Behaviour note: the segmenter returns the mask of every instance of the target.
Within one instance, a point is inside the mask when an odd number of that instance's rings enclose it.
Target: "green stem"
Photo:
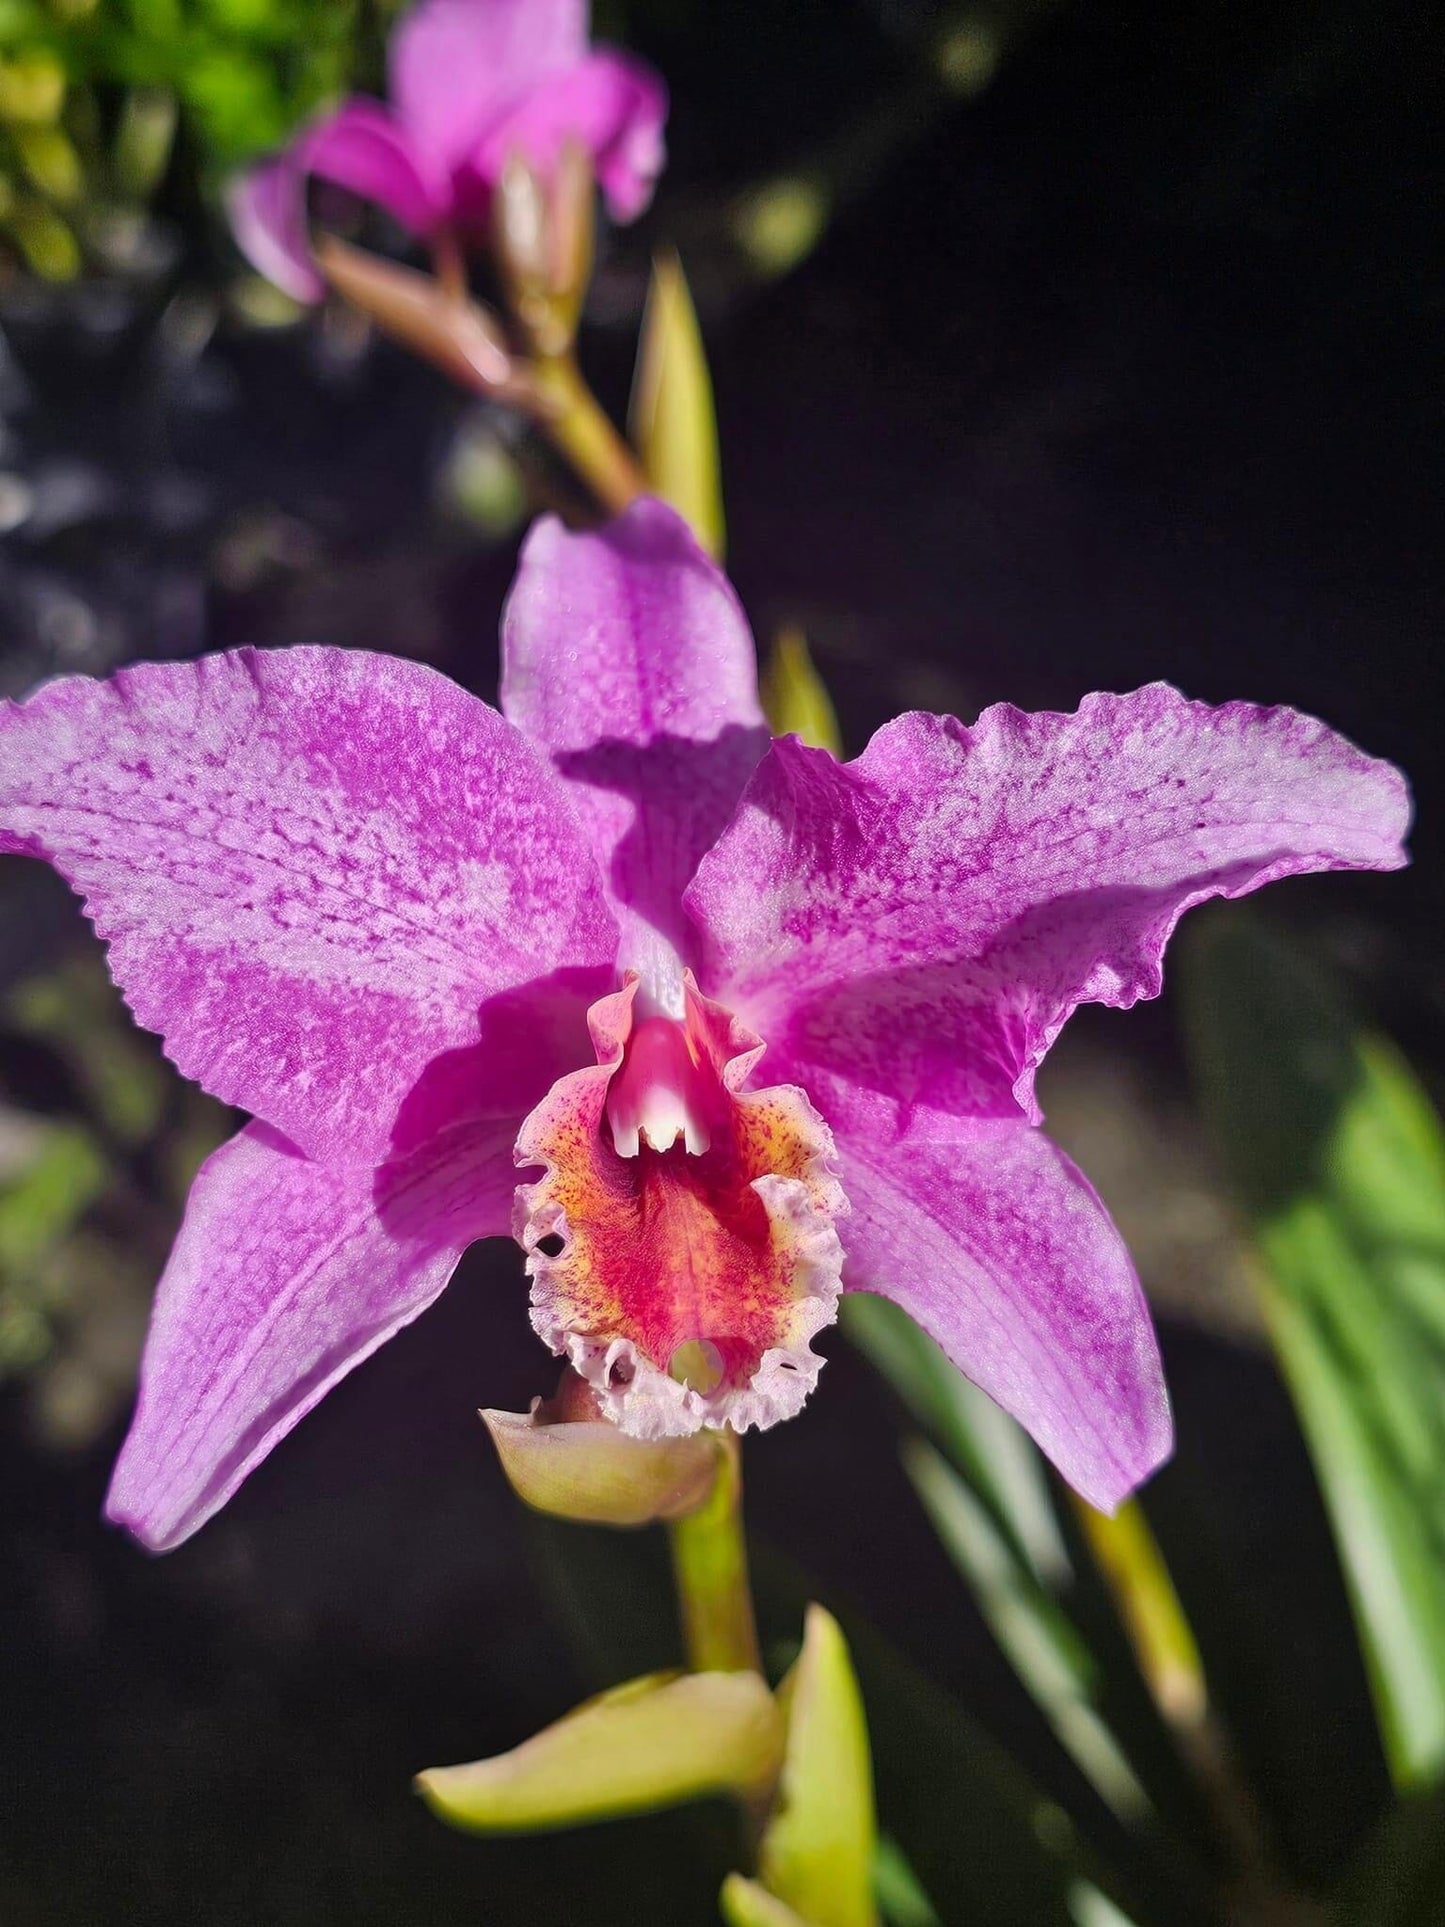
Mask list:
[[[535,412],[536,421],[611,514],[621,511],[646,490],[646,481],[633,454],[585,382],[571,353],[539,359],[532,369],[540,405]]]
[[[670,1532],[673,1560],[689,1666],[694,1671],[762,1671],[753,1611],[741,1510],[742,1489],[739,1439],[731,1430],[715,1433],[719,1462],[712,1492],[699,1508],[671,1523]]]

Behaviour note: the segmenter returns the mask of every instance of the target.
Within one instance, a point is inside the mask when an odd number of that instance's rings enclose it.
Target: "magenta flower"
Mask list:
[[[471,234],[487,229],[494,188],[509,157],[518,152],[545,176],[569,137],[587,149],[613,216],[630,221],[646,207],[663,163],[667,94],[661,78],[645,64],[614,50],[589,46],[587,0],[421,0],[396,27],[389,48],[391,106],[358,96],[301,130],[285,152],[241,177],[232,190],[229,209],[238,242],[258,270],[299,300],[319,300],[325,291],[308,244],[306,188],[313,175],[384,206],[409,232],[426,237],[445,229]]]
[[[527,1251],[535,1326],[629,1434],[769,1424],[798,1410],[820,1369],[809,1343],[847,1288],[893,1297],[1024,1426],[1087,1499],[1111,1507],[1168,1454],[1171,1426],[1154,1337],[1130,1260],[1098,1197],[1038,1127],[1034,1072],[1073,1008],[1156,995],[1165,940],[1188,906],[1304,870],[1398,867],[1409,802],[1399,773],[1292,710],[1192,704],[1166,685],[1088,698],[1074,715],[991,708],[975,724],[911,713],[884,727],[853,764],[765,734],[748,628],[730,588],[667,508],[642,501],[602,534],[573,535],[547,520],[530,536],[505,620],[501,714],[423,666],[317,647],[132,667],[105,684],[69,677],[0,712],[0,848],[49,858],[81,893],[130,1005],[184,1072],[256,1118],[203,1167],[157,1296],[135,1420],[114,1476],[108,1511],[157,1549],[193,1532],[328,1388],[437,1297],[469,1241],[514,1230]]]

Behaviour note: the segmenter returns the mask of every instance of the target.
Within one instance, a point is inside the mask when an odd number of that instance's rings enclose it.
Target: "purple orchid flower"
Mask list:
[[[588,152],[614,218],[631,221],[646,207],[663,163],[667,93],[661,78],[641,61],[588,43],[588,0],[421,0],[396,27],[389,48],[391,106],[358,96],[301,130],[286,152],[239,178],[229,199],[236,240],[258,270],[298,300],[319,301],[326,288],[312,261],[307,229],[306,185],[313,175],[383,205],[408,231],[422,236],[487,229],[495,186],[510,155],[519,153],[544,175],[554,167],[564,140],[576,139]]]
[[[423,666],[360,652],[306,647],[131,667],[104,683],[68,677],[0,711],[0,848],[48,858],[81,894],[132,1009],[187,1075],[255,1116],[200,1172],[156,1300],[135,1419],[114,1476],[108,1512],[158,1550],[194,1532],[330,1386],[437,1298],[469,1241],[514,1230],[527,1252],[535,1326],[625,1432],[652,1438],[719,1424],[765,1426],[798,1410],[821,1366],[808,1345],[847,1288],[894,1298],[1032,1435],[1086,1499],[1111,1508],[1168,1455],[1171,1424],[1152,1327],[1126,1250],[1093,1189],[1039,1128],[1034,1073],[1074,1007],[1157,995],[1165,940],[1190,905],[1306,870],[1398,867],[1409,799],[1400,774],[1295,711],[1190,703],[1167,685],[1088,698],[1074,715],[989,708],[974,725],[915,712],[886,725],[854,763],[766,735],[751,637],[732,590],[668,508],[643,500],[602,533],[574,535],[547,519],[529,537],[504,624],[501,714]]]

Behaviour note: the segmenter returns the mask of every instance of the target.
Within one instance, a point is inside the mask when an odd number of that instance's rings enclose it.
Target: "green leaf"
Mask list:
[[[776,735],[795,734],[808,746],[828,749],[835,757],[842,754],[841,732],[831,698],[814,664],[802,630],[787,626],[779,632],[762,679],[762,698],[770,729]]]
[[[989,1509],[999,1530],[1009,1537],[1020,1560],[1041,1580],[1056,1589],[1070,1579],[1070,1560],[1056,1520],[1040,1455],[1020,1427],[952,1365],[940,1349],[898,1305],[874,1295],[854,1293],[844,1299],[840,1318],[847,1336],[894,1388],[912,1415],[931,1435]]]
[[[1202,1098],[1261,1256],[1258,1283],[1267,1323],[1320,1476],[1355,1612],[1387,1757],[1397,1786],[1421,1786],[1445,1769],[1445,1133],[1403,1059],[1386,1041],[1359,1028],[1304,958],[1235,914],[1197,930],[1183,957],[1190,1045]]]
[[[1018,1557],[985,1505],[937,1451],[916,1438],[905,1445],[905,1466],[943,1545],[970,1583],[989,1627],[1011,1665],[1054,1729],[1056,1736],[1106,1804],[1122,1819],[1135,1821],[1149,1812],[1149,1799],[1097,1706],[1097,1670],[1089,1652],[1065,1612]]]
[[[929,1898],[902,1849],[889,1836],[880,1836],[875,1847],[873,1876],[875,1896],[888,1927],[943,1927]]]
[[[989,1927],[1069,1927],[1067,1895],[1086,1853],[1065,1816],[956,1701],[855,1615],[840,1613],[865,1704],[881,1816],[943,1920],[988,1922]],[[763,1621],[777,1623],[785,1601],[790,1614],[798,1609],[799,1576],[778,1559],[758,1554]],[[1193,1921],[1195,1915],[1180,1909],[1178,1921]]]
[[[1087,1881],[1078,1881],[1071,1890],[1069,1898],[1070,1908],[1076,1927],[1133,1927],[1133,1923],[1114,1902]]]
[[[681,264],[674,252],[665,252],[655,259],[644,318],[630,410],[630,431],[651,489],[685,516],[703,546],[715,557],[723,555],[725,536],[717,430],[711,381],[698,322]]]
[[[810,1923],[757,1882],[734,1873],[728,1876],[721,1889],[720,1904],[726,1927],[812,1927]]]
[[[815,1603],[807,1609],[802,1652],[778,1691],[787,1722],[787,1739],[776,1810],[764,1833],[759,1854],[759,1879],[769,1893],[791,1906],[812,1927],[877,1927],[872,1895],[875,1832],[871,1759],[863,1705],[845,1639],[835,1619]]]
[[[23,1035],[49,1045],[71,1066],[103,1130],[129,1149],[147,1143],[159,1128],[167,1099],[175,1087],[171,1070],[132,1025],[118,993],[96,958],[76,958],[48,974],[23,982],[12,994],[4,1013]]]
[[[117,190],[124,199],[146,202],[158,186],[170,160],[176,132],[178,105],[175,94],[167,88],[145,87],[128,89],[122,102],[112,149],[112,166]]]
[[[1111,1517],[1078,1499],[1074,1511],[1127,1632],[1142,1675],[1159,1710],[1172,1725],[1194,1728],[1205,1718],[1208,1698],[1199,1648],[1160,1549],[1138,1499],[1126,1500]]]
[[[80,1126],[43,1126],[34,1158],[7,1180],[0,1192],[0,1279],[26,1276],[62,1242],[104,1188],[109,1176],[108,1164],[89,1133]]]

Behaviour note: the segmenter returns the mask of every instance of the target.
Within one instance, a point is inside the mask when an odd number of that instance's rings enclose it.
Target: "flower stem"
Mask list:
[[[715,1433],[719,1465],[711,1492],[701,1506],[671,1523],[670,1531],[673,1561],[689,1667],[695,1671],[761,1671],[742,1522],[740,1440],[730,1429]]]
[[[633,454],[585,382],[571,352],[537,359],[532,370],[539,403],[533,417],[610,513],[619,512],[646,490],[646,481]]]

